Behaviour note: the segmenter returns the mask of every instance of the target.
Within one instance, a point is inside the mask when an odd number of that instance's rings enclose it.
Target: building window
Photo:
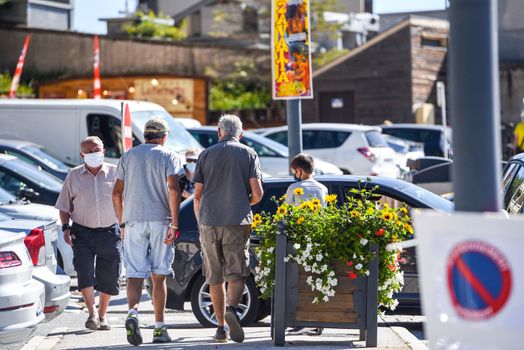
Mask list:
[[[447,35],[443,34],[435,33],[422,33],[421,36],[421,46],[427,48],[442,48],[447,49],[448,42],[448,38]]]

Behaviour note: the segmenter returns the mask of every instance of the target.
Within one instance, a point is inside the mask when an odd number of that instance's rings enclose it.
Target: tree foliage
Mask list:
[[[187,35],[184,29],[186,23],[182,23],[180,28],[159,22],[156,20],[170,19],[169,17],[161,13],[157,15],[152,11],[147,14],[139,11],[135,14],[136,18],[136,23],[131,25],[128,24],[123,26],[124,32],[131,36],[142,38],[147,38],[168,39],[177,41],[185,39]]]
[[[317,69],[323,66],[332,62],[342,56],[346,55],[350,51],[347,49],[341,49],[343,50],[336,49],[332,49],[332,50],[321,53],[314,56],[313,61],[313,69]]]
[[[0,96],[8,96],[10,91],[11,82],[12,80],[11,75],[7,72],[2,73],[4,74],[0,73]],[[24,84],[21,81],[15,94],[19,97],[34,97],[35,95],[33,87],[32,82],[29,82],[29,84]]]

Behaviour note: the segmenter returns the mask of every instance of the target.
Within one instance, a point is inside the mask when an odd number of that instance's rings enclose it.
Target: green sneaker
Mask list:
[[[167,331],[167,327],[165,326],[160,327],[162,328],[155,328],[153,332],[153,343],[167,343],[172,341]]]
[[[138,319],[136,314],[129,314],[127,318],[125,323],[125,327],[127,332],[127,341],[131,344],[135,346],[141,345],[143,341],[140,330],[139,325]]]

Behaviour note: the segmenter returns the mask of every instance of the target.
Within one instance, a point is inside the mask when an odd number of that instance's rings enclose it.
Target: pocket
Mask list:
[[[249,230],[246,230],[245,226],[238,226],[234,227],[228,227],[224,230],[223,237],[223,245],[245,245],[249,237]]]

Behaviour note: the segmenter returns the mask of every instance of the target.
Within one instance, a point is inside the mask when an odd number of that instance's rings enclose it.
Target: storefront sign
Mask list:
[[[310,13],[309,4],[310,0],[272,0],[272,90],[274,99],[300,99],[313,98],[310,41]]]

